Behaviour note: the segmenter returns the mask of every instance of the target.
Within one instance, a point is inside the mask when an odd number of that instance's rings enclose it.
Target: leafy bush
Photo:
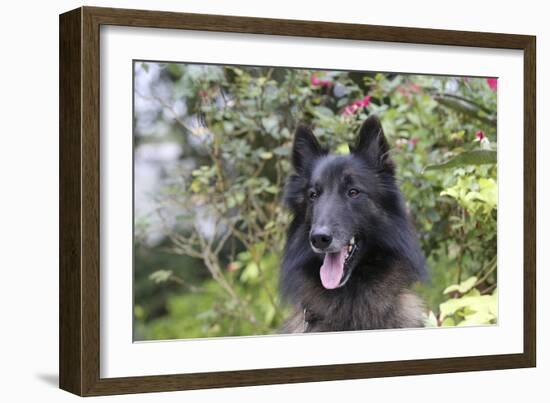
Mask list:
[[[154,208],[136,212],[136,261],[135,284],[135,310],[136,336],[143,339],[157,339],[274,333],[288,313],[277,295],[278,268],[290,216],[280,202],[283,182],[290,170],[289,157],[293,130],[301,121],[311,125],[321,142],[340,153],[347,153],[362,121],[372,113],[380,115],[398,170],[398,178],[431,270],[431,281],[416,288],[427,303],[427,324],[433,326],[484,324],[496,322],[496,222],[497,200],[496,165],[496,81],[486,79],[274,68],[148,63],[135,63],[136,87],[136,153],[143,147],[175,143],[180,151],[174,160],[159,163],[162,173],[149,197]],[[154,256],[172,257],[160,267],[142,263],[160,260]]]

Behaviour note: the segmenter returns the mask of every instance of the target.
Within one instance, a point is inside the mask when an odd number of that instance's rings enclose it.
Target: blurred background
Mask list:
[[[319,140],[339,153],[347,153],[361,123],[370,114],[379,114],[392,149],[399,183],[428,261],[431,280],[416,289],[426,302],[426,326],[455,326],[496,324],[497,317],[496,219],[497,215],[496,142],[497,79],[256,67],[134,62],[134,339],[143,340],[266,334],[275,333],[288,312],[278,295],[278,268],[290,216],[280,203],[285,176],[290,172],[289,156],[293,130],[299,122],[312,125]]]

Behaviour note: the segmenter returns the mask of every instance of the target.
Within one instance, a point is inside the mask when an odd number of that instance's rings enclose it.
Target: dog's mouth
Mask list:
[[[325,254],[323,263],[320,269],[320,276],[322,284],[326,289],[334,289],[343,286],[349,278],[351,274],[352,262],[358,248],[358,242],[353,236],[348,243],[337,252]]]

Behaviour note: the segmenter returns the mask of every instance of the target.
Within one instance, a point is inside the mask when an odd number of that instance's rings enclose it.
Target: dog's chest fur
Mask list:
[[[335,290],[326,290],[319,284],[315,284],[315,278],[308,278],[306,282],[308,286],[302,288],[294,302],[294,312],[281,331],[288,333],[337,331],[420,327],[424,326],[423,313],[423,305],[421,299],[408,288],[409,282],[402,274],[397,266],[385,268],[384,273],[373,276],[360,276],[343,287]]]

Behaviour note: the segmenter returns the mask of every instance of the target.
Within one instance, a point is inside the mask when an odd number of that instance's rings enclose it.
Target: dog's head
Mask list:
[[[407,231],[406,216],[400,193],[394,179],[394,165],[389,155],[389,147],[379,120],[376,116],[371,116],[362,124],[354,147],[348,155],[334,155],[323,149],[309,128],[299,126],[295,135],[292,158],[295,173],[289,177],[287,184],[286,201],[296,216],[303,216],[311,250],[319,257],[321,282],[326,289],[340,288],[347,282],[355,268],[374,250],[408,247],[399,230]]]

